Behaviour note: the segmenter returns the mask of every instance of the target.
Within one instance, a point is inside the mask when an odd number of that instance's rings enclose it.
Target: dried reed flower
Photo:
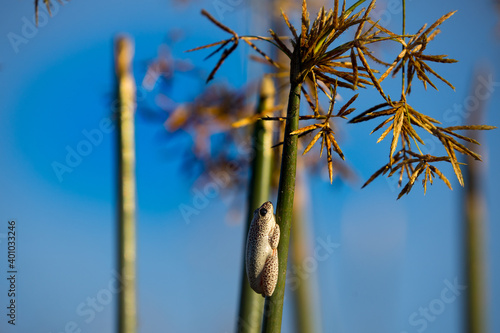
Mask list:
[[[258,52],[264,61],[282,69],[286,66],[275,62],[252,42],[258,40],[270,42],[290,59],[289,73],[290,81],[301,85],[301,91],[312,111],[312,115],[300,115],[299,120],[313,120],[317,122],[290,133],[300,137],[318,130],[304,150],[304,154],[310,151],[321,137],[320,157],[326,146],[329,177],[332,182],[333,168],[332,151],[344,160],[344,155],[336,139],[330,122],[333,117],[345,118],[356,109],[350,107],[358,95],[353,96],[335,115],[333,111],[337,90],[341,88],[353,90],[373,85],[385,101],[374,106],[350,120],[351,124],[382,117],[386,118],[375,127],[372,133],[386,127],[377,142],[381,141],[392,133],[388,163],[380,169],[367,181],[366,185],[382,174],[393,175],[399,170],[401,186],[404,174],[409,179],[399,196],[408,193],[419,176],[424,173],[423,186],[426,191],[428,182],[437,176],[451,188],[449,181],[432,163],[445,161],[451,163],[459,183],[463,186],[463,178],[455,152],[459,152],[480,160],[480,156],[458,141],[462,140],[477,144],[475,140],[455,132],[459,130],[489,130],[496,127],[483,125],[469,126],[441,127],[439,121],[414,109],[407,101],[414,77],[437,90],[428,73],[454,89],[453,85],[431,68],[428,63],[453,63],[457,61],[444,55],[429,55],[424,53],[428,45],[441,31],[437,28],[456,12],[448,13],[429,26],[425,25],[414,35],[400,35],[396,34],[381,26],[368,16],[375,6],[375,0],[371,1],[366,9],[355,10],[365,0],[360,0],[346,10],[345,0],[340,8],[338,0],[334,1],[333,8],[329,10],[321,9],[311,24],[306,0],[303,0],[300,30],[294,27],[286,14],[282,12],[283,19],[290,32],[288,37],[279,36],[270,29],[270,37],[252,36],[241,36],[215,19],[205,11],[201,13],[220,28],[233,36],[228,39],[196,48],[189,51],[219,46],[210,56],[222,51],[220,58],[206,81],[211,80],[224,61],[237,48],[239,40],[243,40]],[[392,41],[402,45],[402,50],[390,64],[374,56],[368,46],[383,41]],[[434,156],[421,154],[418,144],[426,145],[417,132],[418,128],[438,138],[446,151],[446,156]],[[401,97],[395,102],[385,93],[381,83],[390,75],[394,76],[401,71],[403,79]],[[320,91],[328,97],[330,105],[326,115],[321,109],[318,96]],[[235,121],[235,126],[247,125],[258,119],[257,115]],[[354,36],[343,42],[338,38],[346,32],[355,28]],[[387,67],[381,75],[372,67],[371,62]],[[261,119],[283,121],[286,117],[273,117],[263,113]],[[415,145],[418,152],[413,151]]]

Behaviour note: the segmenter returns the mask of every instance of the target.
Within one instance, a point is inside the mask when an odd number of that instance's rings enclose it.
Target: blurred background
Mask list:
[[[196,138],[187,131],[172,132],[165,123],[180,104],[192,101],[206,89],[204,81],[217,59],[204,60],[211,50],[187,53],[183,51],[229,37],[199,14],[202,7],[239,34],[268,35],[269,15],[264,3],[238,0],[185,1],[71,1],[62,5],[54,1],[51,18],[40,5],[39,27],[35,27],[33,1],[4,2],[0,20],[0,157],[0,270],[0,332],[111,332],[115,331],[116,295],[116,184],[115,137],[111,115],[114,95],[113,39],[121,32],[135,40],[134,73],[138,90],[138,107],[136,116],[138,312],[139,332],[233,332],[236,326],[246,210],[246,182],[238,178],[247,171],[203,174],[204,164],[196,160]],[[464,332],[464,312],[466,299],[464,193],[449,165],[442,169],[453,185],[452,192],[439,180],[424,193],[418,183],[410,194],[397,201],[397,180],[380,178],[361,191],[360,187],[387,159],[389,140],[375,145],[376,135],[368,136],[374,124],[343,124],[339,125],[340,143],[354,176],[347,181],[337,176],[331,186],[325,164],[303,175],[304,210],[309,254],[301,261],[289,265],[289,278],[310,281],[317,330],[323,332]],[[430,54],[447,54],[459,63],[436,65],[436,70],[456,87],[456,92],[440,83],[439,92],[416,85],[409,102],[415,108],[451,126],[466,124],[478,109],[485,110],[478,122],[498,126],[500,37],[498,9],[495,1],[407,1],[407,31],[413,33],[452,10],[459,11],[441,26],[442,32],[429,47]],[[499,243],[494,240],[500,236],[500,179],[499,130],[481,133],[483,163],[477,164],[484,209],[484,250],[487,332],[500,332],[500,276]],[[256,53],[244,44],[223,65],[213,82],[244,94],[268,68],[248,59]],[[17,321],[15,328],[7,323],[6,236],[9,219],[16,219],[18,244]],[[393,31],[400,32],[401,10],[398,1],[379,1],[374,13]],[[286,291],[282,332],[295,332],[292,291]],[[356,114],[379,102],[375,89],[371,89],[355,102]],[[400,51],[391,46],[378,51],[387,59]],[[424,135],[429,152],[440,149],[439,143]],[[159,59],[170,64],[166,71],[157,69]],[[215,147],[224,137],[215,136],[207,140]],[[384,83],[397,89],[401,80]],[[68,157],[80,149],[86,156]],[[290,7],[290,17],[297,17],[296,7]],[[99,133],[91,143],[89,133]],[[247,99],[255,105],[254,94]]]

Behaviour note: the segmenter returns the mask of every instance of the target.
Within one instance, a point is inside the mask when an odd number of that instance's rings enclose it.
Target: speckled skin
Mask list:
[[[250,285],[254,291],[264,296],[272,296],[278,279],[278,253],[277,249],[280,236],[280,230],[279,225],[275,221],[273,205],[268,201],[259,208],[254,211],[254,216],[250,226],[247,240],[246,253],[246,267],[247,275]]]

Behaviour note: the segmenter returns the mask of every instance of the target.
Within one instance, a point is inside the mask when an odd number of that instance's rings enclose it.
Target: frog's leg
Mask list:
[[[270,237],[269,239],[270,245],[273,250],[277,249],[279,243],[280,235],[280,228],[278,224],[275,224],[275,226],[273,230],[271,230]]]
[[[271,296],[273,293],[277,283],[278,277],[278,256],[277,251],[273,251],[273,254],[268,257],[265,264],[262,274],[262,296]]]

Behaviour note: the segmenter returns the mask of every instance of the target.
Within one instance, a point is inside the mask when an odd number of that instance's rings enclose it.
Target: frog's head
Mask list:
[[[266,201],[268,202],[263,203],[259,208],[255,210],[254,215],[260,223],[264,224],[273,221],[274,215],[274,210],[273,205],[270,201]]]

